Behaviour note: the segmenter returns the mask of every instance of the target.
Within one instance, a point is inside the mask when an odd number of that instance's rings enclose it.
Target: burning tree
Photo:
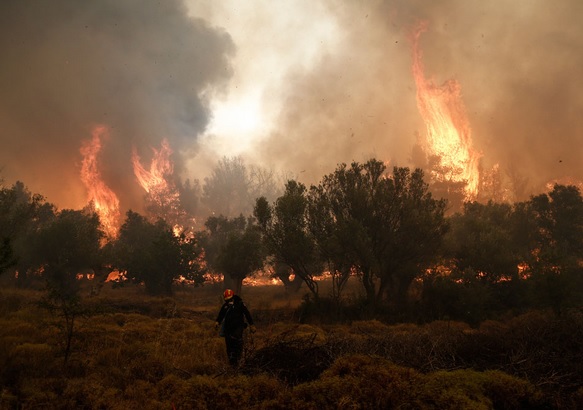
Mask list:
[[[417,89],[417,104],[421,115],[426,126],[426,144],[423,144],[424,152],[427,152],[431,163],[429,168],[431,180],[437,185],[442,185],[440,194],[446,194],[450,191],[457,194],[460,190],[457,186],[461,184],[463,188],[463,196],[465,200],[473,200],[477,197],[480,179],[479,166],[479,156],[473,149],[472,144],[471,129],[461,96],[461,88],[458,82],[452,79],[444,82],[440,87],[425,77],[421,51],[419,47],[419,40],[421,35],[427,28],[427,24],[423,23],[418,25],[413,34],[413,73]]]
[[[81,173],[81,178],[87,189],[88,193],[88,201],[91,205],[90,207],[98,213],[103,229],[109,238],[114,238],[117,234],[120,220],[119,203],[117,196],[105,183],[102,178],[99,168],[98,156],[101,150],[102,139],[107,136],[107,128],[103,126],[98,126],[93,129],[92,139],[84,144],[81,149],[81,153],[83,157]]]
[[[132,155],[132,162],[135,175],[140,185],[146,192],[145,198],[147,211],[152,220],[162,218],[168,222],[173,228],[175,233],[179,234],[184,231],[188,232],[194,227],[194,218],[187,214],[182,205],[180,199],[180,192],[172,180],[174,169],[173,164],[170,158],[172,151],[167,140],[163,139],[159,150],[153,149],[154,154],[151,162],[149,170],[144,168],[140,162],[140,158],[135,148]]]

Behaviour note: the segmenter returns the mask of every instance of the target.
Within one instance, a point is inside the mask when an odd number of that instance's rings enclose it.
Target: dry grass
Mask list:
[[[583,329],[581,314],[560,318],[544,313],[534,313],[503,322],[486,322],[478,330],[457,322],[434,322],[426,325],[404,324],[390,325],[377,320],[357,321],[347,324],[316,325],[298,323],[295,312],[301,301],[301,294],[289,297],[282,287],[246,287],[243,296],[256,318],[258,330],[252,337],[248,333],[244,365],[235,373],[227,365],[224,343],[214,329],[214,317],[221,304],[221,286],[177,289],[173,298],[151,298],[135,287],[112,288],[105,285],[100,294],[83,300],[89,314],[78,319],[71,358],[64,368],[57,319],[35,305],[43,293],[13,290],[0,290],[0,408],[169,409],[204,409],[229,407],[254,409],[313,408],[375,408],[380,404],[391,403],[402,408],[525,408],[569,408],[582,397],[576,357],[581,355],[580,339]]]

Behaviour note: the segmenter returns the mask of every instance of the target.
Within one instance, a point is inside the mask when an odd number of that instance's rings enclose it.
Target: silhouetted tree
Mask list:
[[[395,306],[403,306],[407,291],[413,280],[437,257],[440,241],[448,226],[444,217],[445,201],[433,199],[423,178],[420,168],[411,173],[408,168],[394,168],[392,176],[386,174],[386,166],[381,162],[373,159],[364,164],[352,163],[350,167],[344,164],[340,165],[334,173],[324,177],[322,183],[311,190],[314,203],[322,207],[312,215],[319,215],[323,226],[318,228],[323,254],[332,257],[336,266],[345,271],[350,265],[360,274],[369,303],[374,304],[386,298]],[[326,234],[330,235],[328,244],[324,243]],[[316,220],[310,220],[313,227]]]
[[[12,187],[0,189],[0,238],[2,245],[3,253],[7,259],[0,271],[7,271],[16,277],[18,286],[28,286],[34,269],[33,254],[30,245],[41,225],[45,222],[54,218],[55,208],[40,195],[30,193],[22,182],[16,182]]]
[[[6,237],[1,240],[0,245],[0,274],[15,264],[15,262],[12,249],[10,245],[10,239]]]
[[[516,277],[518,264],[522,261],[523,252],[519,249],[515,241],[514,224],[512,223],[513,209],[511,205],[491,202],[484,204],[473,202],[465,204],[463,212],[453,215],[450,219],[451,228],[446,237],[447,247],[451,257],[452,267],[460,274],[465,271],[471,270],[476,274],[476,279],[491,283],[497,283],[502,279],[509,280]]]
[[[112,266],[125,274],[128,279],[138,283],[144,283],[147,292],[152,295],[171,295],[174,281],[181,278],[192,281],[196,284],[202,283],[205,271],[202,262],[202,251],[194,237],[180,236],[175,236],[171,227],[162,219],[153,224],[139,214],[128,210],[126,220],[120,230],[119,237],[111,244]]]
[[[235,293],[240,294],[243,280],[249,275],[263,267],[264,254],[261,242],[261,235],[252,218],[246,218],[242,215],[236,218],[227,218],[221,215],[217,217],[209,217],[205,224],[207,231],[200,232],[198,236],[202,247],[205,249],[205,256],[210,270],[224,275],[226,284],[230,278],[234,285]]]
[[[249,192],[250,184],[247,169],[242,158],[238,157],[229,158],[224,156],[218,163],[209,177],[205,178],[203,186],[202,202],[206,205],[209,211],[217,215],[223,215],[227,217],[235,217],[240,213],[246,214],[250,213],[254,198],[251,197]]]
[[[307,189],[304,185],[294,180],[289,180],[286,185],[284,194],[277,199],[272,206],[264,196],[257,199],[254,212],[261,230],[264,243],[269,254],[273,255],[276,264],[283,264],[289,266],[297,277],[301,278],[315,297],[318,297],[318,285],[314,278],[321,275],[323,270],[323,264],[316,249],[314,239],[309,230],[307,212]]]
[[[80,303],[79,290],[80,282],[77,278],[78,273],[87,267],[101,265],[102,252],[99,245],[104,234],[100,229],[100,222],[97,214],[87,214],[81,211],[69,210],[63,210],[58,213],[54,219],[43,224],[37,232],[30,246],[35,262],[36,270],[41,273],[47,284],[47,294],[42,305],[59,316],[63,321],[61,327],[64,339],[65,363],[69,357],[76,318],[83,312]]]
[[[200,205],[201,189],[200,184],[198,180],[192,180],[188,179],[183,182],[179,180],[177,182],[177,187],[179,194],[179,198],[181,206],[185,213],[187,215],[192,218],[199,215],[201,206]]]
[[[536,247],[532,251],[535,257],[532,267],[533,278],[538,285],[539,292],[559,314],[563,307],[573,303],[581,303],[583,271],[582,267],[583,255],[583,199],[577,187],[560,185],[556,184],[551,192],[532,197],[529,201],[537,227],[536,236]]]
[[[335,217],[331,207],[330,199],[326,194],[325,188],[321,185],[317,187],[312,186],[309,192],[308,201],[308,216],[309,220],[308,227],[313,238],[320,257],[324,261],[325,267],[331,276],[332,282],[332,299],[339,303],[342,291],[348,280],[353,270],[353,261],[343,248],[342,226]]]

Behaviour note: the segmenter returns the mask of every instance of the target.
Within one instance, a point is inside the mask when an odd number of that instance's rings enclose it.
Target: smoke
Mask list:
[[[291,2],[208,2],[168,0],[25,1],[5,0],[0,4],[0,176],[8,181],[17,179],[62,207],[82,207],[87,195],[79,177],[81,143],[91,138],[92,127],[101,123],[109,128],[109,139],[102,144],[101,163],[104,180],[120,197],[122,208],[140,209],[144,192],[135,181],[131,163],[132,144],[146,164],[164,137],[173,149],[176,175],[201,180],[205,176],[194,172],[198,163],[210,166],[225,155],[241,154],[248,163],[275,169],[311,184],[343,162],[364,161],[372,156],[398,166],[413,166],[413,146],[426,131],[416,103],[409,35],[419,20],[427,21],[428,28],[419,41],[426,75],[438,84],[453,77],[458,81],[469,118],[475,150],[481,153],[485,171],[497,164],[518,198],[542,192],[549,181],[583,181],[583,115],[582,85],[583,47],[582,2],[575,0],[550,3],[546,0],[513,1],[449,0],[442,1],[406,0],[351,2],[336,0],[298,0]],[[237,112],[248,121],[245,130],[235,124]],[[223,102],[234,102],[229,110],[220,111],[217,107]]]
[[[583,181],[583,171],[579,158],[583,150],[583,101],[580,70],[583,62],[583,27],[579,22],[583,3],[573,0],[552,4],[542,0],[510,2],[506,1],[450,0],[437,2],[402,0],[366,2],[333,1],[299,2],[283,13],[274,6],[258,6],[252,18],[239,9],[239,21],[254,21],[244,36],[233,35],[237,48],[261,43],[252,30],[278,43],[280,65],[277,72],[281,80],[267,83],[263,92],[264,106],[275,112],[272,129],[260,137],[249,157],[291,172],[307,182],[317,181],[340,162],[363,161],[373,156],[395,165],[412,166],[412,147],[426,131],[416,105],[411,53],[410,32],[420,20],[427,21],[428,29],[421,39],[426,74],[438,84],[453,77],[459,82],[472,129],[474,148],[482,154],[482,168],[489,171],[496,163],[517,199],[542,192],[548,180]],[[278,25],[282,15],[303,15],[303,28]],[[249,61],[256,61],[272,49],[259,46],[247,51]],[[334,36],[320,38],[312,26],[332,25]],[[318,45],[318,52],[300,57],[294,54],[294,50]],[[284,33],[274,30],[270,37],[263,32],[270,26],[291,29]],[[315,35],[306,41],[306,33]],[[269,16],[258,22],[261,15]]]
[[[131,160],[132,145],[147,160],[152,154],[151,147],[158,148],[162,139],[166,137],[176,153],[174,167],[180,171],[185,156],[195,155],[198,137],[206,128],[210,118],[208,99],[222,90],[233,71],[229,61],[235,50],[231,37],[223,30],[212,27],[203,20],[189,17],[185,5],[177,0],[154,1],[116,0],[76,1],[72,0],[34,1],[4,0],[0,5],[0,91],[0,176],[7,182],[19,178],[34,192],[40,193],[61,207],[79,208],[86,203],[86,192],[79,176],[81,157],[79,150],[84,140],[90,140],[93,126],[104,125],[109,129],[109,139],[104,141],[99,164],[106,183],[119,196],[124,208],[140,209],[144,192],[135,180]]]

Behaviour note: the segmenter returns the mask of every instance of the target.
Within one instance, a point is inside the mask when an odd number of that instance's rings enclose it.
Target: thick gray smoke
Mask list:
[[[496,164],[513,189],[517,200],[543,191],[550,180],[583,182],[583,105],[581,68],[583,64],[583,2],[576,0],[553,2],[546,0],[443,0],[393,0],[362,2],[335,0],[258,2],[252,7],[236,1],[200,2],[189,0],[189,10],[179,0],[104,0],[84,1],[66,0],[40,1],[4,0],[0,4],[0,177],[8,181],[19,179],[63,208],[83,206],[86,192],[79,177],[81,142],[90,139],[93,125],[104,124],[112,131],[102,154],[104,180],[120,197],[123,207],[141,208],[143,192],[136,182],[131,168],[131,144],[135,144],[147,167],[151,147],[159,148],[161,139],[168,137],[179,176],[202,180],[204,176],[181,171],[184,163],[205,162],[197,153],[197,136],[204,133],[211,115],[209,102],[216,92],[254,88],[245,83],[244,69],[231,65],[237,48],[238,62],[260,74],[263,104],[279,114],[270,116],[269,132],[258,136],[244,156],[248,163],[273,168],[308,183],[317,182],[341,162],[364,161],[374,156],[392,165],[415,166],[411,153],[418,137],[425,136],[425,126],[417,107],[409,34],[421,19],[429,24],[420,41],[426,76],[440,83],[452,77],[459,82],[473,135],[474,148],[482,153],[482,165],[486,171]],[[312,39],[301,30],[334,27],[333,35]],[[303,48],[310,61],[290,61],[290,55],[301,60]],[[291,16],[282,27],[273,23],[283,16]],[[197,13],[209,20],[196,19]]]
[[[395,165],[411,166],[411,150],[418,134],[425,135],[425,128],[416,105],[409,34],[419,20],[427,21],[429,29],[421,38],[426,75],[438,84],[452,77],[459,82],[471,126],[475,150],[482,152],[482,165],[487,170],[498,162],[501,174],[515,191],[513,196],[518,199],[544,191],[546,183],[553,180],[583,182],[583,101],[581,68],[583,64],[583,25],[579,23],[583,12],[583,2],[572,0],[551,3],[544,0],[514,1],[449,0],[445,1],[393,0],[377,2],[326,2],[342,31],[342,45],[322,55],[315,70],[289,72],[287,85],[279,93],[284,102],[276,132],[263,143],[263,152],[266,158],[276,158],[284,167],[313,180],[332,170],[338,162],[363,161],[372,156]]]
[[[61,207],[82,207],[86,202],[86,194],[79,175],[81,157],[79,151],[83,141],[91,140],[92,127],[100,123],[110,129],[110,138],[102,143],[101,164],[104,180],[119,196],[124,209],[141,207],[143,192],[136,182],[131,165],[131,149],[134,144],[145,162],[152,156],[151,147],[160,148],[161,139],[166,138],[177,155],[173,156],[177,169],[181,167],[181,155],[191,154],[196,148],[196,137],[205,130],[209,120],[208,98],[223,86],[232,73],[230,60],[235,48],[230,37],[225,31],[210,26],[202,20],[190,18],[183,3],[178,0],[97,0],[87,1],[65,0],[37,1],[3,0],[0,4],[0,175],[6,183],[19,179],[34,192],[42,194]]]

